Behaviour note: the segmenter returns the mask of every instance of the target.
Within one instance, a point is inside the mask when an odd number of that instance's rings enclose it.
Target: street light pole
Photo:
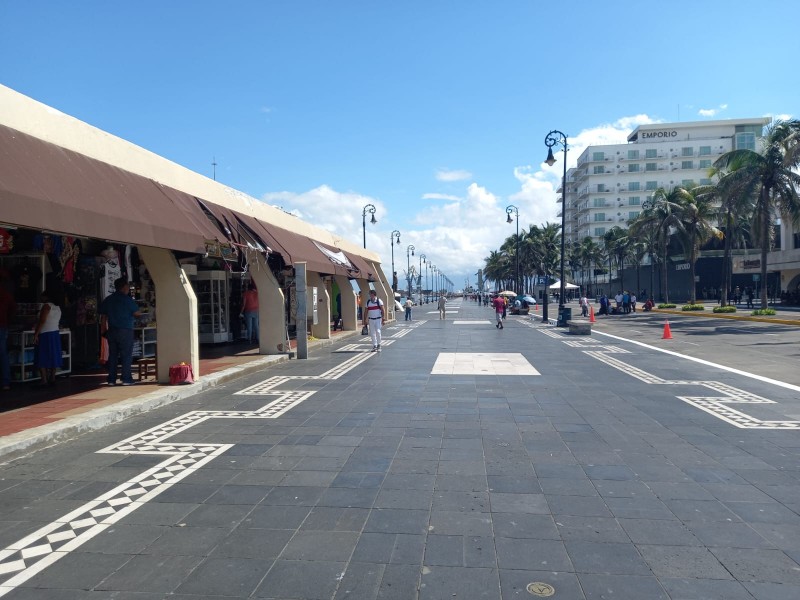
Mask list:
[[[419,273],[418,271],[419,282],[418,289],[419,287],[419,303],[422,304],[422,296],[423,292],[422,285],[422,268],[423,262],[427,266],[427,258],[425,254],[419,254]]]
[[[426,259],[425,266],[425,288],[429,290],[430,291],[428,287],[428,266],[431,262]],[[428,300],[429,292],[425,294],[425,303],[427,304]]]
[[[410,244],[407,248],[407,270],[408,292],[408,298],[412,297],[412,291],[411,287],[412,277],[410,269],[410,257],[414,256],[415,246]]]
[[[515,260],[515,287],[514,291],[518,294],[521,294],[520,284],[519,261],[519,215],[518,206],[510,205],[506,208],[507,216],[507,223],[512,223],[511,215],[513,211],[516,217]]]
[[[556,130],[552,130],[547,135],[545,139],[545,144],[548,148],[548,154],[545,162],[551,167],[556,161],[551,148],[558,143],[562,146],[564,155],[563,160],[563,169],[561,201],[562,205],[561,214],[560,282],[559,301],[559,314],[561,314],[564,306],[565,290],[565,280],[564,276],[565,260],[565,228],[566,196],[567,192],[566,183],[568,142],[567,136],[563,132]]]
[[[377,222],[375,217],[376,207],[371,203],[364,206],[362,213],[362,220],[363,242],[363,246],[366,250],[366,215],[368,212],[371,213],[371,224],[376,224]]]
[[[393,230],[390,235],[391,256],[392,272],[392,288],[393,292],[397,291],[396,273],[395,268],[394,256],[394,252],[395,238],[398,245],[400,244],[400,232],[397,230]]]

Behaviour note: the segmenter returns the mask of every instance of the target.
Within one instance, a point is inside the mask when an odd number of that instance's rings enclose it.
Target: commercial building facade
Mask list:
[[[159,381],[167,381],[170,364],[188,362],[199,376],[199,345],[201,341],[232,341],[238,320],[237,297],[245,283],[256,283],[259,296],[258,348],[263,355],[286,352],[290,329],[296,329],[298,357],[307,354],[307,333],[318,339],[331,338],[331,321],[340,321],[346,331],[358,328],[358,297],[375,288],[387,307],[394,308],[393,298],[376,254],[257,200],[0,85],[0,264],[25,310],[19,317],[19,340],[24,340],[30,317],[45,285],[57,290],[75,320],[69,357],[93,353],[95,346],[102,347],[96,310],[109,281],[121,274],[129,279],[149,319],[141,324],[141,345],[151,350]],[[16,354],[22,383],[28,380],[24,341]]]

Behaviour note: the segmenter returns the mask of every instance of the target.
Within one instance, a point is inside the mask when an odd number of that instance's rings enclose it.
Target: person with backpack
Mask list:
[[[363,325],[368,328],[372,343],[372,352],[381,352],[381,328],[385,321],[384,305],[382,300],[378,298],[376,290],[370,290],[368,299],[365,307]]]

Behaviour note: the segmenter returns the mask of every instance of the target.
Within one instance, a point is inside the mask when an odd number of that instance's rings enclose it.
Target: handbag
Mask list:
[[[369,330],[368,325],[363,325],[361,331],[361,335],[369,335]]]

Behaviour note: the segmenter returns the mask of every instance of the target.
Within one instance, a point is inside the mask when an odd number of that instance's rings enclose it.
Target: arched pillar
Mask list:
[[[258,253],[256,257],[255,265],[251,265],[249,273],[258,290],[259,306],[259,354],[280,354],[279,346],[286,342],[285,301],[284,295],[277,280],[267,264],[266,257]]]
[[[316,307],[318,319],[317,325],[313,324],[313,320],[310,321],[311,334],[318,339],[330,339],[331,335],[330,322],[331,322],[330,305],[330,298],[327,285],[321,276],[315,272],[308,272],[307,277],[309,292],[309,319],[313,319],[313,288],[316,287],[317,291]]]
[[[338,275],[335,278],[339,288],[341,296],[341,316],[344,331],[354,331],[359,328],[357,316],[357,299],[351,284],[350,279],[344,276]]]
[[[197,301],[188,277],[179,264],[170,250],[145,246],[138,246],[138,251],[153,280],[156,293],[157,350],[157,377],[159,383],[169,383],[169,369],[172,364],[183,362],[190,364],[196,377],[200,377],[199,360],[199,343]]]

